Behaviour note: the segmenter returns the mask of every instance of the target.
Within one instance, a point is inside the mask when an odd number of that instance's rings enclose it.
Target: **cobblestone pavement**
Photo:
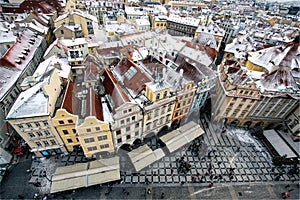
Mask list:
[[[299,174],[289,174],[288,172],[294,166],[286,166],[281,168],[275,167],[272,163],[271,158],[266,149],[254,138],[250,135],[246,129],[239,129],[232,127],[227,127],[226,133],[221,133],[219,128],[215,125],[208,122],[208,118],[205,116],[198,121],[206,133],[202,137],[198,138],[193,142],[199,144],[199,151],[193,152],[189,146],[187,146],[172,154],[166,156],[156,163],[138,173],[134,173],[123,171],[121,173],[121,177],[126,184],[145,183],[146,179],[151,183],[206,183],[208,184],[212,182],[216,183],[245,182],[258,182],[281,181],[299,181]],[[192,167],[185,173],[179,171],[180,162],[177,160],[182,158]],[[146,143],[153,149],[158,148],[156,139],[153,138]]]

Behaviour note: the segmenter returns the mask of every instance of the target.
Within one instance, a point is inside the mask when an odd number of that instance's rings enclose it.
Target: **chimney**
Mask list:
[[[57,60],[57,62],[53,64],[54,68],[61,70],[62,68],[61,69],[61,65]]]
[[[165,66],[163,69],[163,79],[166,80],[166,72],[167,70]]]

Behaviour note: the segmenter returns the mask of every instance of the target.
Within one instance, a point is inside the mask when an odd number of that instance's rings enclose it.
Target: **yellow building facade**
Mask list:
[[[172,122],[176,122],[179,123],[183,118],[187,117],[195,94],[196,88],[193,87],[193,82],[189,82],[185,84],[183,90],[177,92],[176,97],[177,95],[177,100],[175,104],[174,111],[172,118]]]
[[[79,141],[85,155],[85,156],[89,158],[96,154],[109,153],[113,153],[114,151],[114,147],[112,138],[112,134],[110,130],[110,124],[99,120],[94,116],[88,116],[90,117],[86,117],[83,123],[77,127]]]
[[[69,112],[62,108],[61,108],[57,110],[56,113],[55,117],[52,118],[52,122],[57,131],[64,143],[68,151],[73,151],[75,146],[79,146],[80,144],[79,140],[77,136],[76,123],[77,125],[78,116],[76,115],[70,114]]]
[[[144,136],[145,136],[152,132],[157,132],[166,126],[168,127],[170,126],[172,121],[172,117],[174,109],[176,97],[171,95],[170,92],[170,88],[166,83],[154,81],[155,82],[146,83],[146,85],[145,96],[148,98],[149,102],[145,104],[144,110],[143,135]]]

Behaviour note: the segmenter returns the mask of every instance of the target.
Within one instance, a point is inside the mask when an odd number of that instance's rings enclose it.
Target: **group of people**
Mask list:
[[[184,160],[184,156],[180,157],[182,158],[176,160],[177,162],[178,168],[178,172],[181,173],[186,173],[190,170],[191,166],[188,162]]]

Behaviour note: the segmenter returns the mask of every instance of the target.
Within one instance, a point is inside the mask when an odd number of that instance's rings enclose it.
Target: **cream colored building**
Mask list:
[[[97,24],[97,18],[91,15],[80,10],[76,10],[75,8],[75,10],[68,12],[58,17],[54,22],[55,29],[56,28],[57,28],[63,24],[75,25],[76,24],[80,25],[81,27],[82,32],[84,36],[91,35],[89,34],[94,34],[94,29],[96,28]]]
[[[276,128],[280,128],[285,125],[285,121],[299,104],[299,94],[296,92],[300,89],[295,81],[295,75],[290,70],[300,65],[293,61],[293,56],[295,51],[299,51],[299,47],[293,43],[290,43],[262,49],[258,51],[248,52],[248,56],[246,62],[242,55],[247,48],[240,49],[239,52],[224,54],[224,59],[219,69],[219,80],[217,83],[214,105],[212,109],[212,114],[215,120],[230,124],[241,126],[251,126],[249,127],[259,126],[267,129]]]
[[[299,141],[300,137],[300,119],[300,106],[298,106],[287,118],[286,122],[289,132],[291,136],[294,141]]]
[[[105,70],[102,75],[104,78],[103,85],[105,89],[106,94],[105,99],[109,102],[108,106],[110,106],[112,110],[111,115],[111,119],[110,123],[113,136],[114,144],[116,150],[124,144],[132,145],[135,141],[140,140],[142,135],[143,117],[142,111],[137,102],[136,102],[128,95],[117,81],[110,70],[106,69]]]
[[[63,142],[54,127],[51,118],[54,113],[56,102],[61,92],[61,82],[56,70],[54,69],[45,74],[40,77],[40,81],[20,94],[6,118],[6,119],[16,131],[25,141],[29,146],[32,152],[34,152],[38,157],[43,156],[49,156],[55,154],[66,153],[66,149]]]

